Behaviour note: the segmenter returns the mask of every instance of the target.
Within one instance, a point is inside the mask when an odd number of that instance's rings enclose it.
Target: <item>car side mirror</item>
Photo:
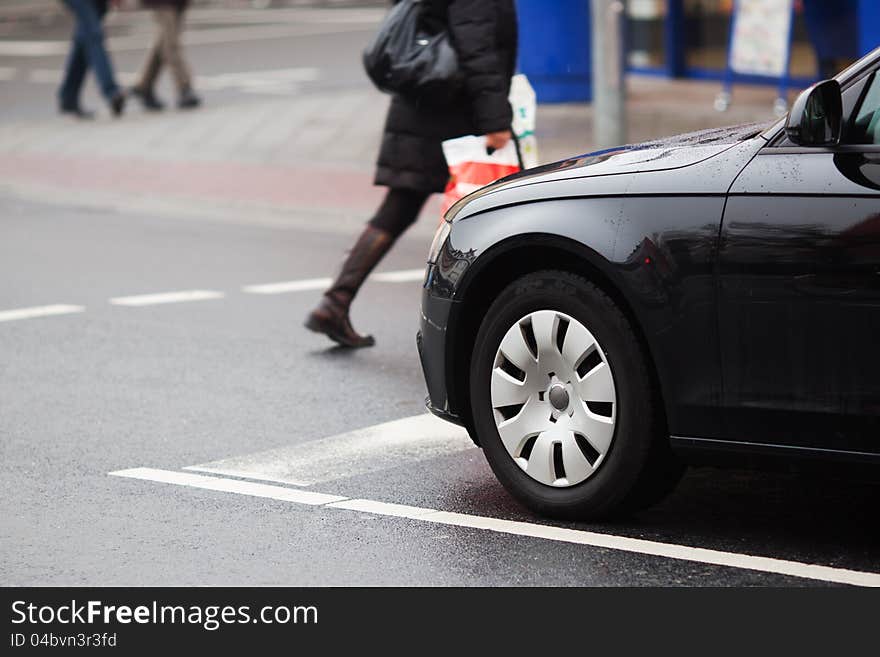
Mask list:
[[[788,139],[794,143],[803,146],[824,146],[835,145],[840,142],[842,123],[842,101],[840,85],[836,80],[830,79],[815,84],[800,94],[792,106],[786,121],[785,130]]]

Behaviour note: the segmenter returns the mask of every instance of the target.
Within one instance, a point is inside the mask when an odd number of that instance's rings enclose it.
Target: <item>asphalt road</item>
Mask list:
[[[348,353],[301,329],[301,321],[320,295],[320,278],[329,276],[352,236],[316,223],[265,224],[246,216],[217,220],[176,209],[172,198],[161,213],[64,201],[63,194],[44,201],[0,194],[0,580],[3,585],[756,585],[809,586],[878,581],[878,488],[850,480],[700,468],[692,470],[669,500],[632,518],[608,524],[552,523],[524,511],[500,488],[479,452],[456,430],[422,418],[424,390],[415,347],[421,269],[433,218],[426,215],[414,233],[403,238],[379,271],[396,275],[369,281],[353,310],[355,325],[376,335],[376,348]],[[287,91],[292,94],[319,93],[319,85],[365,86],[352,60],[372,27],[343,22],[343,30],[299,39],[257,37],[224,44],[193,45],[190,50],[200,75],[208,76],[288,66],[316,68],[317,78]],[[58,68],[60,56],[3,57],[0,66],[17,71],[1,88],[0,121],[52,115],[50,84],[31,81],[26,71]],[[220,86],[209,92],[214,102],[255,103],[253,90]],[[143,52],[131,49],[117,55],[120,70],[134,70]],[[140,295],[197,291],[167,304]],[[26,310],[60,306],[55,315],[25,318]],[[328,22],[298,20],[294,29],[314,29]],[[115,27],[114,36],[127,37],[143,27]],[[25,33],[6,36],[7,41],[38,39]],[[288,288],[252,287],[294,281]]]

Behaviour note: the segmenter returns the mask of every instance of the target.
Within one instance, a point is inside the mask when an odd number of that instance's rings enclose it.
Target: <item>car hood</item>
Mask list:
[[[504,190],[544,182],[601,176],[626,174],[679,168],[692,165],[712,157],[743,141],[756,137],[773,125],[774,121],[762,123],[751,123],[722,128],[709,129],[636,144],[598,151],[530,169],[503,178],[467,196],[451,207],[447,218],[452,219],[468,203],[478,198]]]

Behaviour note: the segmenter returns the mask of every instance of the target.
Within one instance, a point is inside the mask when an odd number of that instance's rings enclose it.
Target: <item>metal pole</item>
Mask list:
[[[597,149],[608,148],[626,143],[625,88],[624,18],[625,6],[621,0],[591,0],[592,42],[591,50],[592,56],[594,123],[594,142]]]

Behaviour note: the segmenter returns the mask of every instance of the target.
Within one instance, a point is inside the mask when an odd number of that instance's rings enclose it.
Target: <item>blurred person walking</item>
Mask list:
[[[185,13],[190,0],[142,0],[142,6],[152,9],[153,17],[157,27],[156,39],[145,62],[138,82],[131,88],[130,93],[141,101],[145,109],[152,111],[161,111],[165,104],[155,95],[155,84],[163,65],[167,65],[171,70],[178,92],[177,108],[186,109],[195,108],[201,104],[201,100],[193,91],[190,69],[184,57],[180,39],[183,27]]]
[[[441,102],[394,94],[386,119],[374,183],[389,188],[377,212],[369,221],[344,261],[340,273],[305,322],[307,329],[324,334],[337,343],[351,349],[375,345],[374,337],[357,333],[350,323],[349,309],[363,282],[404,231],[415,222],[424,204],[432,193],[444,191],[450,174],[442,149],[442,141],[471,134],[486,135],[487,148],[501,149],[511,138],[512,111],[508,99],[511,78],[515,70],[517,43],[517,24],[514,0],[423,0],[419,24],[431,35],[446,29],[458,57],[459,68],[464,78],[463,90],[457,97]]]
[[[81,90],[89,67],[94,71],[101,92],[107,101],[114,116],[122,115],[125,104],[125,97],[116,81],[111,61],[105,47],[102,21],[108,10],[108,0],[62,0],[75,19],[75,28],[61,86],[59,90],[59,108],[61,113],[70,115],[83,119],[93,118],[93,113],[83,108],[80,103]]]

